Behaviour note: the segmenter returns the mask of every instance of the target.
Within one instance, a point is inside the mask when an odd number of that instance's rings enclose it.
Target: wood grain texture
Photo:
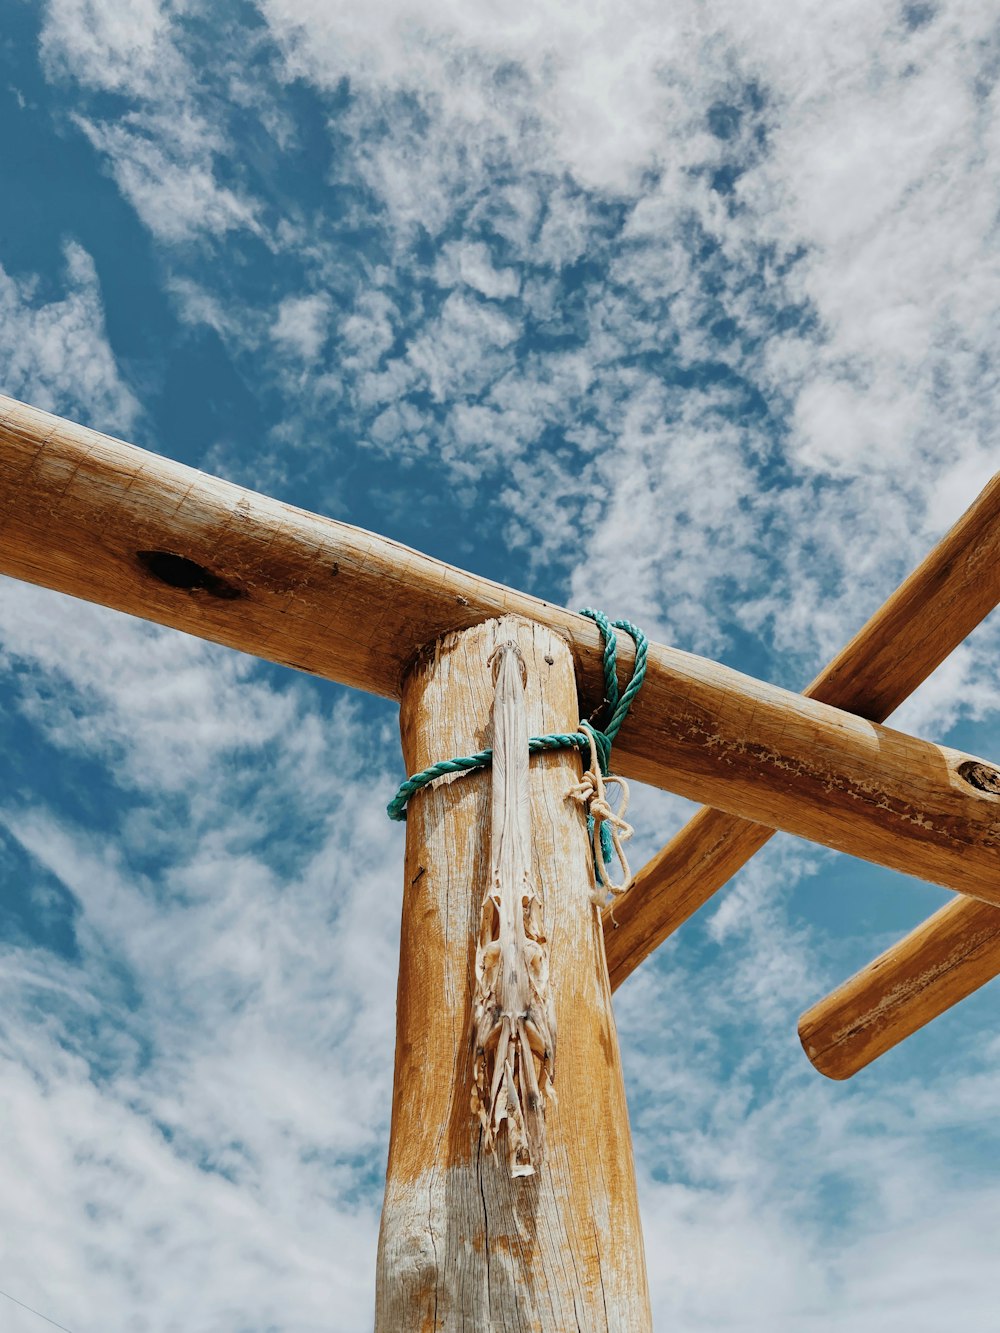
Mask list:
[[[534,1175],[544,1158],[544,1111],[551,1098],[555,1073],[556,1025],[549,979],[549,955],[541,888],[532,873],[529,734],[525,696],[526,668],[519,646],[513,640],[499,642],[491,655],[495,689],[492,716],[490,879],[481,907],[475,961],[476,990],[474,1003],[475,1065],[472,1105],[482,1124],[484,1145],[494,1152],[499,1138],[506,1137],[511,1177]]]
[[[806,695],[877,722],[884,721],[971,632],[1000,601],[1000,477],[999,473],[936,547],[805,691]],[[644,959],[729,880],[772,835],[772,829],[705,807],[654,857],[638,871],[632,889],[603,914],[611,988],[616,989]],[[948,927],[956,929],[967,911],[970,931],[966,962],[953,961],[954,969],[969,968],[969,990],[982,983],[983,955],[976,945],[984,914],[975,904],[953,903]],[[937,990],[933,970],[925,970],[925,1001]],[[938,989],[941,999],[955,992],[956,977]],[[927,948],[927,936],[920,928],[920,948]]]
[[[840,1080],[851,1076],[1000,973],[1000,910],[965,898],[947,904],[908,935],[803,1014],[799,1022],[799,1036],[807,1057],[822,1074]]]
[[[488,1333],[566,1330],[640,1332],[651,1328],[628,1121],[598,914],[590,900],[593,872],[583,813],[565,794],[581,772],[577,753],[557,752],[531,759],[532,880],[541,888],[550,952],[550,981],[559,1032],[556,1102],[546,1109],[546,1156],[535,1175],[512,1179],[503,1155],[487,1153],[471,1106],[474,1072],[475,953],[483,897],[490,883],[491,778],[487,771],[437,783],[412,799],[408,816],[391,1138],[378,1262],[376,1330],[381,1333],[421,1330],[474,1330]],[[506,619],[447,636],[418,661],[404,688],[400,728],[408,767],[421,768],[440,752],[467,752],[489,743],[493,689],[487,660],[497,640],[516,639],[527,665],[527,722],[533,730],[561,730],[573,724],[577,707],[572,659],[561,638],[538,624]]]
[[[511,612],[539,621],[565,636],[573,652],[584,714],[602,699],[600,635],[591,621],[437,562],[383,538],[279,503],[3,398],[0,402],[0,572],[102,603],[352,686],[398,698],[403,670],[419,646],[486,617]],[[1000,796],[975,791],[956,774],[962,756],[677,650],[652,644],[645,684],[619,736],[613,761],[620,772],[762,824],[790,832],[966,893],[1000,902],[994,871],[1000,827]],[[631,669],[632,645],[621,643],[622,671]]]

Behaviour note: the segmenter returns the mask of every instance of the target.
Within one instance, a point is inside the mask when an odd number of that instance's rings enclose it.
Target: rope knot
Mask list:
[[[624,778],[605,772],[595,730],[585,722],[580,725],[588,735],[590,752],[590,766],[583,774],[580,782],[570,788],[567,795],[583,806],[587,813],[588,834],[591,838],[594,852],[595,886],[591,893],[591,899],[599,908],[603,906],[609,894],[618,896],[631,885],[631,871],[622,844],[633,836],[633,828],[624,817],[628,808],[629,790]],[[616,812],[607,798],[607,784],[615,784],[621,792],[621,804]],[[622,880],[616,885],[608,874],[607,867],[616,855],[622,872]]]
[[[612,622],[601,612],[587,607],[579,613],[595,622],[605,643],[602,656],[605,696],[598,714],[602,721],[610,709],[610,719],[600,728],[583,719],[577,732],[530,737],[528,747],[530,755],[573,746],[590,755],[590,768],[571,793],[588,808],[588,832],[594,843],[595,880],[592,899],[601,905],[608,894],[621,894],[631,881],[631,874],[621,846],[634,832],[623,817],[628,805],[628,789],[625,781],[609,772],[612,745],[643,682],[646,672],[648,644],[645,634],[631,622],[621,619]],[[439,777],[489,767],[494,759],[492,749],[485,749],[471,755],[440,761],[405,780],[386,809],[391,820],[406,820],[406,805],[411,796]],[[614,628],[625,631],[635,642],[635,658],[632,676],[624,690],[620,692],[617,677],[617,641]],[[608,802],[604,785],[610,781],[622,790],[622,804],[617,814]],[[608,878],[605,866],[611,863],[616,853],[623,869],[623,882],[616,886]]]

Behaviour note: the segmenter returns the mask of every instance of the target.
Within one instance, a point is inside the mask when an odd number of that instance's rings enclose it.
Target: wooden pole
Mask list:
[[[579,756],[566,750],[531,759],[530,778],[533,883],[541,892],[558,1038],[555,1083],[558,1100],[546,1110],[544,1158],[534,1175],[512,1179],[505,1152],[485,1152],[480,1122],[473,1112],[475,961],[483,897],[490,880],[490,772],[482,772],[435,784],[412,798],[408,815],[391,1137],[377,1271],[377,1332],[432,1330],[617,1330],[640,1333],[651,1328],[627,1112],[597,909],[591,904],[592,864],[582,812],[565,794],[580,777]],[[472,752],[489,743],[493,687],[488,660],[496,644],[514,638],[526,662],[528,726],[533,733],[574,729],[578,715],[572,658],[562,638],[538,624],[508,617],[446,636],[419,658],[404,684],[400,728],[408,770],[412,772],[443,756]]]
[[[418,647],[446,632],[506,611],[521,614],[565,635],[573,650],[585,714],[603,697],[600,636],[593,622],[440,563],[380,537],[279,503],[14,402],[0,398],[0,571],[114,607],[350,685],[398,698],[402,673]],[[960,777],[964,757],[674,649],[652,645],[645,686],[616,742],[615,765],[621,772],[735,814],[1000,904],[1000,890],[992,877],[1000,825],[1000,797],[979,791]],[[622,670],[631,666],[631,644],[621,643]]]
[[[964,897],[945,905],[935,914],[802,1015],[797,1026],[804,1051],[818,1071],[837,1081],[850,1077],[1000,973],[1000,910]]]
[[[821,674],[807,688],[804,694],[874,721],[884,721],[1000,601],[1000,477],[997,473],[957,523]],[[714,809],[704,808],[636,874],[633,886],[604,916],[609,973],[613,991],[660,944],[714,894],[769,840],[774,830]],[[951,951],[952,966],[971,969],[964,983],[968,992],[984,982],[981,931],[988,916],[974,904],[952,904],[946,919],[953,935],[966,913],[970,928],[961,962]],[[899,995],[914,993],[909,947],[898,956],[907,959],[905,972],[898,975]],[[923,968],[921,1007],[931,1005],[934,969]],[[912,946],[922,955],[932,942],[922,928]],[[879,976],[894,969],[894,958],[886,954],[879,961]],[[955,993],[955,978],[950,975],[941,997]],[[1000,914],[994,928],[1000,933]]]

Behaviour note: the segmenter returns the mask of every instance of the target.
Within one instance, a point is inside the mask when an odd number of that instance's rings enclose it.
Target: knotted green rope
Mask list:
[[[602,774],[608,777],[612,745],[645,678],[648,643],[645,634],[629,621],[621,619],[610,622],[602,612],[587,607],[579,613],[596,623],[604,639],[603,667],[605,690],[604,705],[612,710],[610,718],[602,730],[583,719],[578,732],[532,737],[529,741],[529,753],[534,754],[564,748],[577,748],[589,755],[590,737],[594,738]],[[405,821],[407,802],[414,793],[441,776],[488,767],[492,761],[493,749],[485,749],[474,754],[437,762],[403,782],[386,809],[390,819]],[[614,628],[625,631],[635,642],[635,663],[632,676],[624,691],[619,694],[617,675],[617,640]],[[602,853],[606,863],[611,861],[613,852],[609,830],[602,823],[601,832]],[[592,835],[592,819],[588,818],[588,830]]]

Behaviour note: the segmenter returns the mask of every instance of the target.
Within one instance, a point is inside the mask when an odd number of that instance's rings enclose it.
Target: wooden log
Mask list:
[[[491,774],[480,772],[422,790],[411,802],[407,830],[391,1139],[377,1269],[376,1333],[406,1330],[616,1330],[639,1333],[651,1328],[629,1127],[598,913],[590,899],[593,871],[583,814],[565,794],[581,773],[578,754],[564,750],[531,759],[530,778],[531,878],[540,892],[549,947],[549,983],[558,1025],[557,1102],[546,1105],[544,1158],[534,1174],[511,1178],[505,1152],[486,1152],[479,1118],[474,1114],[476,954],[484,895],[490,886]],[[418,659],[404,686],[400,724],[404,754],[412,771],[444,753],[467,753],[489,743],[493,688],[488,660],[497,641],[516,640],[526,665],[528,724],[535,732],[571,729],[577,720],[573,661],[562,638],[538,624],[507,618],[446,636]]]
[[[706,805],[648,862],[636,872],[631,886],[605,909],[602,922],[612,991],[618,988],[646,958],[716,893],[773,835],[775,830]]]
[[[821,674],[807,688],[804,694],[874,721],[884,721],[1000,601],[1000,477],[998,473],[957,523]],[[605,912],[604,923],[611,988],[615,989],[656,948],[732,877],[772,837],[772,829],[705,807],[636,875],[633,887]],[[964,962],[953,959],[952,968],[969,967],[968,990],[982,984],[984,957],[978,943],[985,915],[976,904],[955,903],[948,910],[952,929],[967,915],[971,927]],[[914,1014],[933,1004],[934,969],[923,969],[923,999]],[[948,985],[940,990],[941,999],[956,992],[957,978],[950,976]],[[929,943],[922,929],[913,947],[923,949]],[[901,994],[915,983],[900,977]]]
[[[1000,973],[1000,910],[964,897],[947,904],[907,936],[801,1015],[798,1028],[804,1051],[818,1071],[837,1081],[848,1078]]]
[[[574,654],[584,713],[602,697],[601,645],[593,622],[428,558],[381,537],[293,508],[5,399],[0,406],[0,572],[115,607],[343,683],[398,698],[403,670],[420,645],[483,618],[511,611],[546,624],[567,638]],[[624,773],[740,816],[999,903],[993,872],[1000,825],[1000,797],[974,789],[958,773],[967,756],[906,736],[680,651],[652,645],[645,685],[617,741],[614,766]],[[623,670],[630,669],[631,644],[622,643]]]

